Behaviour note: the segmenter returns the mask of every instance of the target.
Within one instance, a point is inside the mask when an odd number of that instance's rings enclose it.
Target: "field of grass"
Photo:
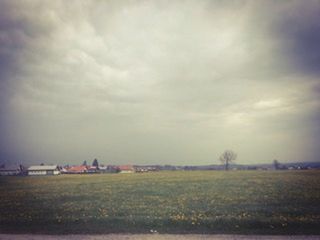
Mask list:
[[[0,232],[65,234],[72,233],[149,233],[151,229],[161,233],[225,233],[256,234],[320,234],[320,171],[202,171],[186,172],[174,171],[139,174],[66,175],[41,177],[0,177]]]

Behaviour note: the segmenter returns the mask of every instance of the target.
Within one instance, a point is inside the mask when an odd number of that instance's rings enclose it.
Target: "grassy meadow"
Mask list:
[[[80,233],[148,233],[152,230],[162,233],[225,233],[256,234],[320,234],[320,171],[192,171],[186,172],[178,171],[138,174],[61,175],[57,176],[31,177],[0,177],[0,232],[23,233],[73,234]]]

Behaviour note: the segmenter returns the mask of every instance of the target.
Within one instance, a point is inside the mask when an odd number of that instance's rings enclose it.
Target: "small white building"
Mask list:
[[[56,175],[60,174],[60,170],[58,169],[57,165],[40,165],[38,166],[32,166],[28,168],[28,175],[32,176],[33,175]]]

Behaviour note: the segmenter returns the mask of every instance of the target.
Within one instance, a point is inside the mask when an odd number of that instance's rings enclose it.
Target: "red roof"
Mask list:
[[[121,171],[134,171],[134,167],[131,165],[120,165],[122,166],[118,166],[118,169]]]
[[[86,172],[87,170],[87,166],[79,165],[81,166],[71,166],[70,168],[66,169],[68,173],[69,172]]]

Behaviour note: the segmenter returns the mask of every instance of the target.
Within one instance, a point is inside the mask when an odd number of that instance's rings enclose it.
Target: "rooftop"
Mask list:
[[[30,166],[28,169],[29,171],[40,170],[55,170],[57,169],[57,165],[38,165],[34,166]]]

